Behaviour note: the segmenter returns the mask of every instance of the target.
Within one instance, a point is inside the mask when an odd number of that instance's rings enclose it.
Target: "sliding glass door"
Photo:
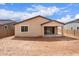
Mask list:
[[[55,34],[55,27],[51,27],[49,26],[47,27],[48,26],[44,27],[44,34],[47,35],[51,35]]]

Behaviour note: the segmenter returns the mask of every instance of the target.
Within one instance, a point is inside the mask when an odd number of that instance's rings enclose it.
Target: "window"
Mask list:
[[[21,26],[21,32],[27,32],[28,30],[28,26]]]
[[[71,27],[71,30],[73,30],[73,27]]]
[[[79,30],[79,27],[77,27],[77,30]]]
[[[47,35],[55,34],[55,27],[44,27],[44,34]]]
[[[6,25],[4,25],[4,29],[8,29],[8,26]]]

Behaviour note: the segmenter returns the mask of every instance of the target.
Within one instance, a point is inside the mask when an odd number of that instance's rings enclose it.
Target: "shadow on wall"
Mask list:
[[[11,40],[17,40],[30,41],[51,41],[49,42],[54,41],[66,41],[77,40],[77,39],[64,36],[62,37],[15,37]]]

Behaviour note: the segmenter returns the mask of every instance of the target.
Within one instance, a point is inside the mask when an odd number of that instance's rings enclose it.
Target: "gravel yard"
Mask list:
[[[5,56],[5,55],[8,56],[31,56],[29,55],[34,56],[41,56],[41,55],[45,56],[49,56],[50,54],[50,56],[55,55],[79,55],[79,39],[75,39],[67,37],[59,37],[45,38],[40,37],[36,38],[16,38],[13,36],[9,37],[8,37],[0,39],[0,55]]]

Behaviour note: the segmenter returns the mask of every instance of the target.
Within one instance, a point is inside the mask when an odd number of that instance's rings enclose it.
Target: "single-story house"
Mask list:
[[[40,16],[36,16],[29,19],[27,19],[23,21],[19,22],[15,24],[15,37],[34,37],[47,36],[49,37],[54,36],[62,36],[63,34],[63,27],[64,23],[54,20],[49,19],[45,17],[38,15]]]
[[[65,24],[63,28],[65,29],[63,29],[64,31],[64,35],[67,36],[75,38],[79,38],[79,19],[77,19],[66,23]]]
[[[16,22],[12,20],[6,19],[0,19],[0,38],[9,36],[14,35],[14,26]]]

